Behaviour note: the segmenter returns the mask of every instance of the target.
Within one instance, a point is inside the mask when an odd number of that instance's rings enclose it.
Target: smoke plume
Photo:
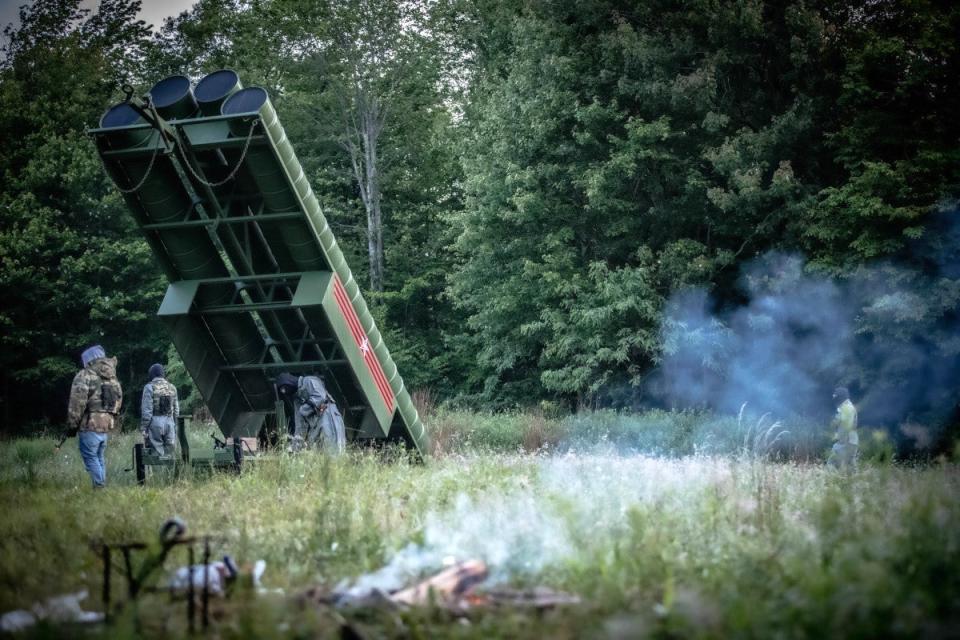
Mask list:
[[[703,288],[679,292],[668,303],[663,324],[664,358],[653,386],[660,399],[675,407],[703,407],[733,413],[746,402],[758,412],[771,412],[780,419],[795,416],[822,419],[832,414],[831,391],[836,385],[848,386],[860,410],[861,424],[894,430],[901,425],[915,421],[935,428],[956,419],[960,373],[960,324],[957,312],[960,302],[960,227],[956,211],[942,214],[901,260],[863,266],[841,279],[818,274],[802,256],[771,252],[744,265],[738,285],[745,302],[733,308],[722,308]]]

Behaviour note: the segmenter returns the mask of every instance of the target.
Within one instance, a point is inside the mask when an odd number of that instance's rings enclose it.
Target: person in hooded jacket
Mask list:
[[[77,432],[81,456],[95,488],[103,488],[106,482],[105,450],[109,433],[116,428],[122,400],[122,389],[116,374],[117,357],[107,357],[102,346],[94,345],[85,350],[80,357],[84,368],[77,373],[72,383],[67,418],[67,430]]]
[[[345,429],[343,419],[334,400],[327,390],[322,379],[318,376],[294,376],[288,373],[281,373],[276,380],[277,390],[280,397],[291,402],[294,410],[294,430],[291,443],[291,451],[298,451],[306,445],[313,446],[319,443],[326,452],[335,455],[342,453],[345,447]]]
[[[179,404],[177,391],[174,385],[166,380],[163,366],[158,363],[150,367],[148,373],[149,382],[143,388],[141,403],[141,416],[140,427],[146,449],[162,456],[173,454],[175,448],[176,422],[179,416]]]

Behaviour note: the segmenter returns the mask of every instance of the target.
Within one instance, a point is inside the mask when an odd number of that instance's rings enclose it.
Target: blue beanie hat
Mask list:
[[[105,352],[102,346],[98,345],[93,345],[82,352],[81,357],[82,365],[85,367],[91,362],[99,358],[105,357]]]
[[[165,371],[163,365],[156,363],[151,365],[148,372],[148,378],[152,380],[159,377],[161,378],[165,376]]]

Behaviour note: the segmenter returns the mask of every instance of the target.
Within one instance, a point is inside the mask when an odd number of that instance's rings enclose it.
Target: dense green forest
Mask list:
[[[865,420],[891,428],[905,421],[955,423],[960,386],[960,238],[957,203],[960,193],[960,6],[946,0],[802,1],[435,0],[203,0],[153,31],[137,19],[138,1],[105,0],[91,13],[76,0],[48,0],[23,9],[20,23],[5,30],[0,68],[0,344],[3,433],[21,431],[60,421],[81,348],[98,341],[119,358],[126,389],[142,385],[150,362],[177,360],[155,315],[166,284],[85,134],[129,82],[142,92],[170,72],[194,77],[227,66],[268,91],[410,389],[428,389],[437,400],[493,409],[547,403],[558,408],[708,407],[726,411],[744,401],[780,412],[809,413],[829,409],[829,389],[843,382],[862,400]],[[377,158],[375,179],[364,159]]]

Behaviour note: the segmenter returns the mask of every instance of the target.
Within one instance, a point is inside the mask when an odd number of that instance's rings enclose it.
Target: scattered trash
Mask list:
[[[0,632],[8,633],[22,630],[30,627],[37,623],[37,617],[31,612],[24,610],[15,610],[3,614],[0,618]]]
[[[165,591],[186,601],[186,614],[189,632],[195,631],[198,607],[203,630],[209,626],[209,597],[225,595],[229,585],[238,575],[237,567],[228,555],[221,561],[211,561],[212,544],[221,542],[220,538],[209,536],[188,536],[186,522],[175,517],[165,521],[160,528],[158,543],[132,542],[99,545],[103,566],[103,603],[108,616],[119,611],[127,603],[138,599],[142,594]],[[114,569],[113,556],[117,552],[122,560],[122,574],[126,581],[127,601],[112,606],[112,580]],[[186,563],[164,582],[158,577],[163,574],[168,556],[179,548],[185,550]],[[196,546],[200,547],[201,556],[198,563]],[[259,567],[259,576],[264,572],[265,564]]]
[[[237,579],[238,571],[234,560],[227,554],[223,560],[204,565],[199,564],[181,567],[175,571],[169,580],[167,586],[175,595],[185,595],[191,585],[197,591],[207,588],[210,595],[221,596],[225,594],[228,584]]]
[[[0,616],[0,632],[8,633],[23,630],[33,626],[41,621],[49,621],[59,623],[77,623],[88,624],[102,622],[105,617],[103,613],[83,610],[79,603],[87,598],[88,594],[86,589],[72,594],[67,594],[50,598],[43,602],[34,604],[30,611],[24,610],[17,610],[6,613]]]
[[[136,542],[99,546],[104,562],[104,603],[106,612],[112,612],[110,594],[113,569],[111,551],[120,552],[123,560],[123,574],[127,579],[127,597],[133,601],[143,592],[167,592],[175,598],[186,600],[188,625],[191,631],[195,629],[195,615],[199,607],[203,628],[209,625],[209,597],[226,598],[236,587],[258,595],[283,594],[282,590],[264,588],[260,582],[267,566],[264,560],[240,568],[229,554],[211,562],[210,555],[211,536],[187,537],[186,523],[173,517],[160,528],[159,545]],[[395,610],[416,607],[439,607],[458,615],[474,609],[499,607],[543,609],[581,604],[578,596],[539,587],[524,590],[498,587],[483,588],[491,572],[486,564],[477,559],[456,562],[454,557],[444,557],[445,568],[410,584],[410,577],[391,565],[361,577],[351,585],[342,584],[332,590],[318,586],[300,593],[295,600],[301,607],[318,606],[334,609],[365,608]],[[0,618],[0,632],[8,633],[27,629],[42,621],[61,623],[94,623],[106,621],[107,613],[84,611],[79,604],[89,593],[85,591],[55,597],[34,605],[30,610],[21,609],[5,613]],[[172,571],[164,582],[152,579],[175,547],[186,547],[188,563]],[[202,544],[202,562],[195,563],[195,544]],[[133,551],[143,554],[140,562],[134,562]]]
[[[210,595],[219,597],[227,594],[234,583],[241,582],[246,586],[253,588],[257,594],[276,593],[283,593],[282,590],[272,590],[266,589],[261,585],[261,580],[266,568],[266,562],[262,559],[257,561],[249,570],[238,568],[231,556],[225,555],[221,561],[216,561],[205,565],[199,564],[181,567],[174,571],[167,582],[167,586],[174,595],[187,595],[192,581],[194,593],[199,593],[204,587],[205,582]]]

